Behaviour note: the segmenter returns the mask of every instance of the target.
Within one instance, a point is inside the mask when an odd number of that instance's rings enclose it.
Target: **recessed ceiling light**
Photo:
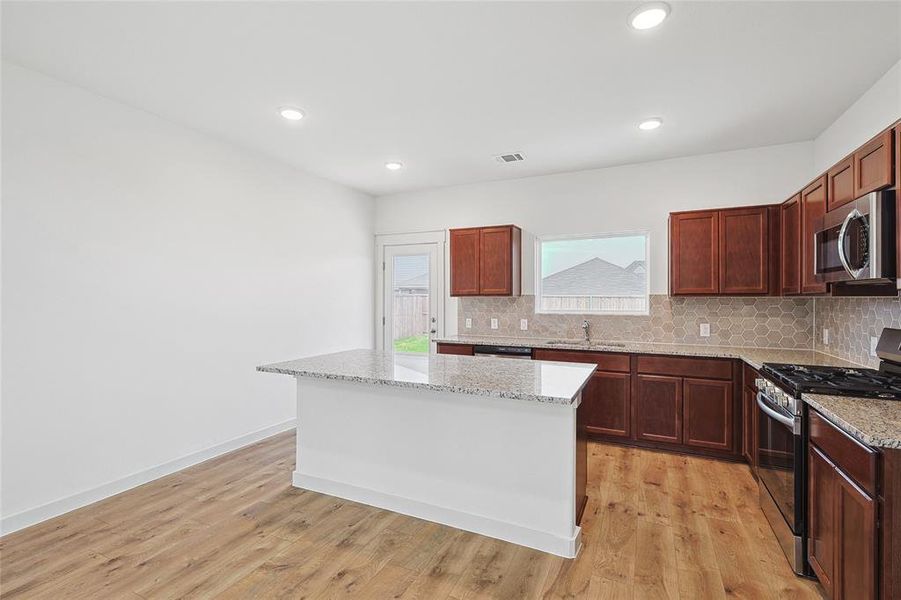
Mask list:
[[[659,128],[662,124],[662,119],[655,117],[641,121],[638,125],[639,129],[647,131],[652,130]]]
[[[290,106],[284,106],[279,108],[279,112],[282,117],[288,120],[294,121],[298,121],[304,118],[305,114],[302,110],[296,107]]]
[[[391,161],[385,163],[385,168],[392,171],[396,171],[402,168],[404,164],[398,161]]]
[[[653,28],[661,24],[667,17],[670,11],[669,5],[664,2],[654,2],[641,6],[632,13],[629,18],[629,23],[634,29],[643,30]]]

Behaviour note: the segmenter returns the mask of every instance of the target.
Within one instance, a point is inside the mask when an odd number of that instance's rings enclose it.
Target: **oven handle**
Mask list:
[[[792,429],[793,433],[795,432],[795,427],[796,425],[795,420],[779,413],[768,406],[763,400],[764,396],[762,392],[758,392],[757,397],[757,403],[759,408],[768,416],[780,423]]]

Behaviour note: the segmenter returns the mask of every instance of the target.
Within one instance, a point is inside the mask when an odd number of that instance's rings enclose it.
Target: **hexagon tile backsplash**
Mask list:
[[[901,298],[819,298],[815,299],[814,322],[815,349],[836,356],[864,365],[877,368],[879,359],[870,355],[871,337],[879,337],[884,327],[901,328]],[[830,345],[823,344],[822,331],[825,327],[830,330]]]
[[[585,318],[591,323],[592,339],[601,340],[791,348],[809,349],[813,347],[813,300],[797,298],[684,298],[653,294],[650,298],[650,316],[613,316],[534,314],[535,297],[529,295],[516,298],[497,297],[461,298],[458,305],[459,333],[474,335],[578,339],[582,337],[581,323]],[[703,323],[710,323],[710,337],[700,337],[698,327]],[[520,331],[520,319],[528,319],[528,331]],[[491,317],[498,318],[498,329],[490,329]],[[466,318],[472,318],[472,329],[463,328]]]

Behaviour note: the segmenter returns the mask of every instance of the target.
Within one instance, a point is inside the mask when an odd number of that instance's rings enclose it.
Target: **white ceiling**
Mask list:
[[[640,32],[627,27],[627,18],[640,2],[576,3],[492,3],[108,2],[96,3],[2,2],[2,30],[4,58],[282,160],[313,173],[377,195],[413,189],[583,169],[813,139],[901,57],[901,2],[674,2],[671,16],[659,29]],[[277,106],[296,103],[308,113],[303,122],[289,123],[277,115]],[[635,124],[646,116],[662,116],[665,125],[655,132],[639,132]],[[508,165],[496,163],[491,155],[521,150],[528,160]],[[405,169],[390,173],[382,165],[392,159],[404,161]]]

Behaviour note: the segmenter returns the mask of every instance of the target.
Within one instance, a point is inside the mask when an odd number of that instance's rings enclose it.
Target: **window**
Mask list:
[[[539,238],[536,243],[536,313],[603,314],[636,314],[645,315],[649,313],[648,234],[643,232]]]

